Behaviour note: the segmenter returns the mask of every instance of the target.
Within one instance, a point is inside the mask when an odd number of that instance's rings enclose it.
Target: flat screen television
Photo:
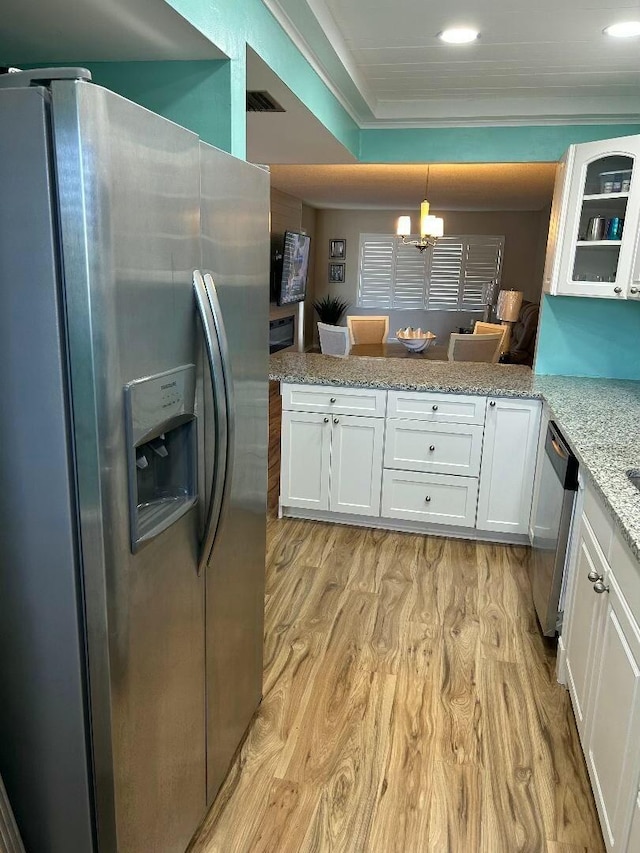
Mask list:
[[[305,299],[308,273],[310,245],[310,237],[301,233],[290,231],[285,231],[283,249],[281,253],[277,252],[275,257],[274,294],[278,305],[283,305],[300,302]]]

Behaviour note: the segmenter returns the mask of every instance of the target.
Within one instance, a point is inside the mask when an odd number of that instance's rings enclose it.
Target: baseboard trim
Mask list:
[[[325,511],[315,511],[302,508],[279,505],[279,517],[288,517],[309,520],[400,532],[411,533],[502,544],[529,545],[529,537],[525,534],[496,533],[473,528],[445,525],[428,524],[381,517],[371,517]]]

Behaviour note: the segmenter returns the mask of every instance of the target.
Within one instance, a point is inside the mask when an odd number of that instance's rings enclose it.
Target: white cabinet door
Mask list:
[[[577,145],[569,179],[566,217],[563,230],[560,262],[557,283],[553,292],[559,295],[587,296],[618,299],[626,299],[633,273],[640,211],[640,177],[637,173],[640,153],[640,136],[630,136]],[[600,234],[591,231],[594,218],[602,221],[604,231]],[[618,230],[613,228],[612,221],[617,222]]]
[[[372,417],[334,416],[332,426],[331,451],[330,505],[331,511],[369,516],[380,516],[380,503],[384,430],[384,420]]]
[[[327,510],[329,506],[329,487],[331,420],[328,416],[317,413],[285,411],[282,417],[281,452],[281,505],[319,510]]]
[[[640,790],[636,799],[633,814],[632,825],[627,847],[628,853],[633,853],[633,851],[640,851]]]
[[[593,585],[596,579],[605,577],[608,568],[598,548],[589,524],[583,514],[578,535],[578,547],[571,599],[564,615],[563,637],[566,653],[567,685],[570,693],[578,730],[582,743],[586,745],[587,712],[589,705],[589,690],[592,676],[594,655],[600,636],[605,603],[602,595],[595,595]]]
[[[599,654],[595,663],[593,681],[593,696],[589,711],[587,761],[606,846],[608,851],[626,851],[638,786],[638,771],[640,767],[640,634],[616,581],[613,570],[605,578],[608,589],[603,631],[599,643]]]
[[[484,441],[480,477],[477,523],[478,529],[516,534],[528,534],[541,411],[541,403],[536,400],[526,400],[506,398],[489,398],[485,423]]]

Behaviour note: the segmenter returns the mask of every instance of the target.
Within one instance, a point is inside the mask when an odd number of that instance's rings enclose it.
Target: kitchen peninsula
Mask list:
[[[516,365],[388,359],[359,357],[335,358],[312,353],[277,353],[270,359],[270,379],[282,384],[288,384],[463,395],[540,401],[547,404],[550,416],[556,420],[579,460],[582,472],[588,475],[635,556],[640,559],[640,492],[628,478],[627,472],[640,468],[640,382],[618,380],[536,375],[528,367]]]
[[[557,676],[569,692],[607,850],[639,850],[640,842],[640,493],[629,477],[640,464],[640,382],[537,375],[524,366],[350,357],[341,359],[312,354],[281,354],[271,359],[270,378],[280,382],[283,400],[281,511],[284,515],[437,535],[516,542],[527,538],[540,433],[546,435],[545,418],[553,418],[578,458],[583,485],[577,500],[565,573],[564,617],[558,643]],[[304,508],[304,489],[316,476],[325,508]],[[354,515],[344,506],[350,495],[362,502]],[[378,490],[378,503],[367,506],[362,496]],[[445,506],[446,525],[432,507]],[[372,473],[359,477],[366,468],[366,459]]]

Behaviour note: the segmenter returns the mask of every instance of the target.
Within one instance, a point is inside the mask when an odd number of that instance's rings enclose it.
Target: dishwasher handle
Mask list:
[[[576,491],[578,487],[578,462],[567,442],[554,421],[549,421],[545,443],[545,451],[564,489],[568,491]]]

